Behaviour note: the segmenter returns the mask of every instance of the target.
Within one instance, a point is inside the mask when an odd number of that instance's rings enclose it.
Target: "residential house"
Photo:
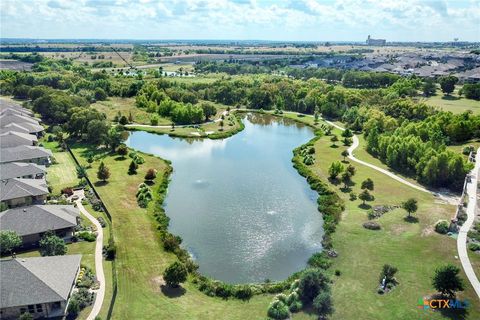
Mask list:
[[[27,133],[36,135],[37,137],[41,136],[44,130],[44,129],[41,125],[33,123],[28,122],[24,122],[22,123],[11,123],[3,125],[4,124],[0,124],[0,130],[2,130],[2,133],[8,131],[13,131]]]
[[[34,205],[5,210],[7,211],[0,212],[0,231],[9,230],[15,231],[22,239],[22,246],[26,248],[37,245],[45,232],[52,231],[58,236],[68,241],[73,235],[76,227],[79,223],[79,210],[72,205]]]
[[[0,201],[6,204],[10,208],[24,205],[35,204],[44,204],[49,192],[45,179],[23,179],[13,178],[15,179],[2,180],[0,186]]]
[[[67,255],[63,256],[36,257],[26,258],[9,258],[0,260],[0,281],[1,285],[0,296],[0,319],[18,319],[21,314],[29,312],[34,319],[41,318],[61,318],[65,316],[68,303],[72,293],[80,269],[81,255]]]
[[[7,131],[9,132],[1,133],[0,136],[0,148],[10,148],[24,145],[28,145],[33,146],[37,144],[38,140],[36,136],[32,134],[18,132],[12,131]]]
[[[15,123],[12,123],[0,128],[0,133],[2,134],[10,131],[23,133],[27,133],[27,134],[31,133],[30,130],[30,129],[23,127],[22,126]]]
[[[35,163],[39,165],[47,165],[47,166],[51,164],[50,158],[52,155],[51,151],[42,147],[34,146],[26,146],[21,146],[10,148],[2,148],[0,155],[0,164],[12,162],[18,162]]]
[[[29,130],[29,133],[39,135],[43,132],[44,128],[39,124],[39,120],[35,118],[26,115],[22,115],[14,113],[0,115],[0,128],[4,128],[10,125],[15,124],[20,126]]]
[[[0,180],[6,180],[14,178],[33,179],[40,179],[45,177],[46,171],[45,166],[38,165],[33,163],[13,162],[8,163],[0,164]]]

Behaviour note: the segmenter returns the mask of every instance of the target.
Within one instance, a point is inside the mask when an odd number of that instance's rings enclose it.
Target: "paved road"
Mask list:
[[[467,247],[467,234],[471,227],[474,221],[477,204],[477,188],[480,169],[480,147],[477,151],[477,159],[474,169],[470,173],[471,180],[466,187],[466,196],[468,196],[468,205],[466,211],[468,217],[467,219],[460,229],[457,240],[457,248],[459,257],[463,268],[479,299],[480,299],[480,283],[474,271],[468,256]]]
[[[81,213],[85,216],[96,226],[98,235],[97,233],[95,252],[95,269],[96,277],[100,284],[100,286],[96,293],[95,301],[92,310],[86,320],[94,320],[98,315],[101,309],[104,300],[105,292],[105,277],[103,269],[103,230],[100,224],[97,219],[90,214],[83,206],[81,202],[82,196],[80,199],[75,201]]]

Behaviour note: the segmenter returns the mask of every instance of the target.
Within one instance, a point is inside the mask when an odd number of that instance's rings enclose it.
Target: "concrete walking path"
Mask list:
[[[103,231],[102,227],[96,218],[89,213],[83,206],[81,202],[83,195],[76,201],[77,206],[82,214],[88,218],[97,228],[97,234],[95,252],[95,269],[96,277],[100,284],[100,286],[96,293],[94,304],[92,310],[86,320],[94,320],[98,315],[101,309],[104,300],[105,292],[105,277],[103,269]]]
[[[474,271],[468,256],[467,245],[467,234],[473,224],[477,207],[477,190],[480,167],[480,147],[477,151],[477,160],[474,168],[470,173],[470,182],[467,183],[466,188],[466,195],[468,199],[468,205],[466,211],[468,218],[461,227],[458,234],[457,243],[457,248],[459,257],[463,268],[479,299],[480,299],[480,283]]]

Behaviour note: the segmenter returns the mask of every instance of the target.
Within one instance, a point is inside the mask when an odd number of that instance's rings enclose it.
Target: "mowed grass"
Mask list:
[[[52,194],[59,194],[63,188],[68,187],[72,187],[78,185],[79,180],[77,176],[75,163],[70,154],[66,151],[62,151],[58,146],[58,142],[50,142],[42,141],[42,145],[46,148],[51,150],[56,163],[51,165],[52,166],[47,167],[47,173],[46,177],[47,181],[52,188]]]
[[[119,113],[127,117],[131,114],[133,118],[133,122],[141,124],[150,124],[151,118],[153,114],[148,113],[146,110],[135,107],[135,98],[129,98],[109,97],[108,100],[102,101],[98,101],[91,106],[101,112],[106,114],[108,120],[113,121],[115,117]],[[159,121],[159,125],[168,125],[172,122],[169,119],[161,117],[157,114]]]
[[[173,262],[176,258],[173,254],[165,252],[159,238],[151,210],[138,207],[135,196],[139,184],[143,182],[143,178],[148,168],[156,168],[159,178],[166,167],[165,162],[157,157],[142,154],[146,162],[140,166],[136,175],[127,175],[130,158],[120,158],[116,155],[99,155],[111,172],[111,176],[107,184],[100,183],[97,189],[102,199],[113,217],[113,231],[117,246],[118,292],[113,315],[113,319],[169,319],[173,317],[177,319],[265,319],[268,305],[272,299],[273,295],[263,295],[254,297],[248,302],[231,299],[227,301],[217,298],[211,298],[198,291],[194,285],[188,282],[183,285],[186,290],[185,294],[175,298],[170,298],[162,293],[159,282],[162,273],[169,263]],[[88,151],[87,146],[77,145],[72,148],[80,160],[86,164],[85,156]],[[97,182],[96,173],[100,161],[95,161],[89,171],[89,175],[93,182]],[[159,182],[157,177],[155,188]]]
[[[341,270],[341,276],[336,278],[333,287],[333,294],[336,311],[331,319],[419,319],[423,318],[434,319],[445,318],[441,313],[421,310],[416,307],[418,299],[436,293],[431,282],[435,267],[449,263],[462,267],[456,258],[456,240],[437,234],[434,230],[435,223],[441,219],[450,220],[456,207],[438,201],[430,194],[417,191],[394,180],[373,169],[351,162],[358,170],[353,178],[354,184],[350,190],[359,195],[361,182],[369,177],[375,182],[375,200],[368,205],[397,205],[409,198],[417,198],[420,207],[417,213],[418,223],[411,223],[404,220],[406,213],[403,209],[396,209],[387,213],[377,220],[383,228],[377,232],[363,228],[362,223],[368,221],[367,210],[361,207],[361,200],[350,201],[348,192],[341,191],[343,184],[332,184],[347,205],[333,238],[333,244],[339,254],[331,268]],[[338,143],[337,148],[333,148],[329,137],[323,137],[315,143],[316,161],[312,168],[318,176],[328,179],[328,167],[333,160],[343,160],[340,153],[347,148]],[[384,263],[392,264],[399,269],[397,278],[400,283],[392,292],[384,295],[377,294],[379,275]],[[474,292],[462,270],[461,276],[465,279],[466,290],[457,296],[462,299],[466,299],[473,302],[466,319],[476,319],[480,318],[479,304]],[[340,131],[335,130],[335,134],[339,135]]]
[[[455,114],[464,112],[470,110],[475,114],[480,114],[480,101],[475,100],[466,98],[458,95],[461,86],[456,86],[454,92],[450,95],[444,95],[438,87],[437,90],[437,95],[426,98],[420,99],[420,102],[424,102],[429,105],[433,106],[438,107],[444,111],[450,111]]]

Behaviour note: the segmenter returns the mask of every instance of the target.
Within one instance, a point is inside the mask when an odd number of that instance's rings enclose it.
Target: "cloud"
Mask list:
[[[21,2],[13,0],[0,0],[2,36],[7,37],[73,38],[77,37],[94,38],[173,38],[256,39],[326,40],[363,40],[366,34],[372,34],[394,40],[426,40],[437,41],[455,34],[462,39],[479,40],[480,34],[478,29],[480,10],[478,1],[394,0],[248,0],[37,0]]]

